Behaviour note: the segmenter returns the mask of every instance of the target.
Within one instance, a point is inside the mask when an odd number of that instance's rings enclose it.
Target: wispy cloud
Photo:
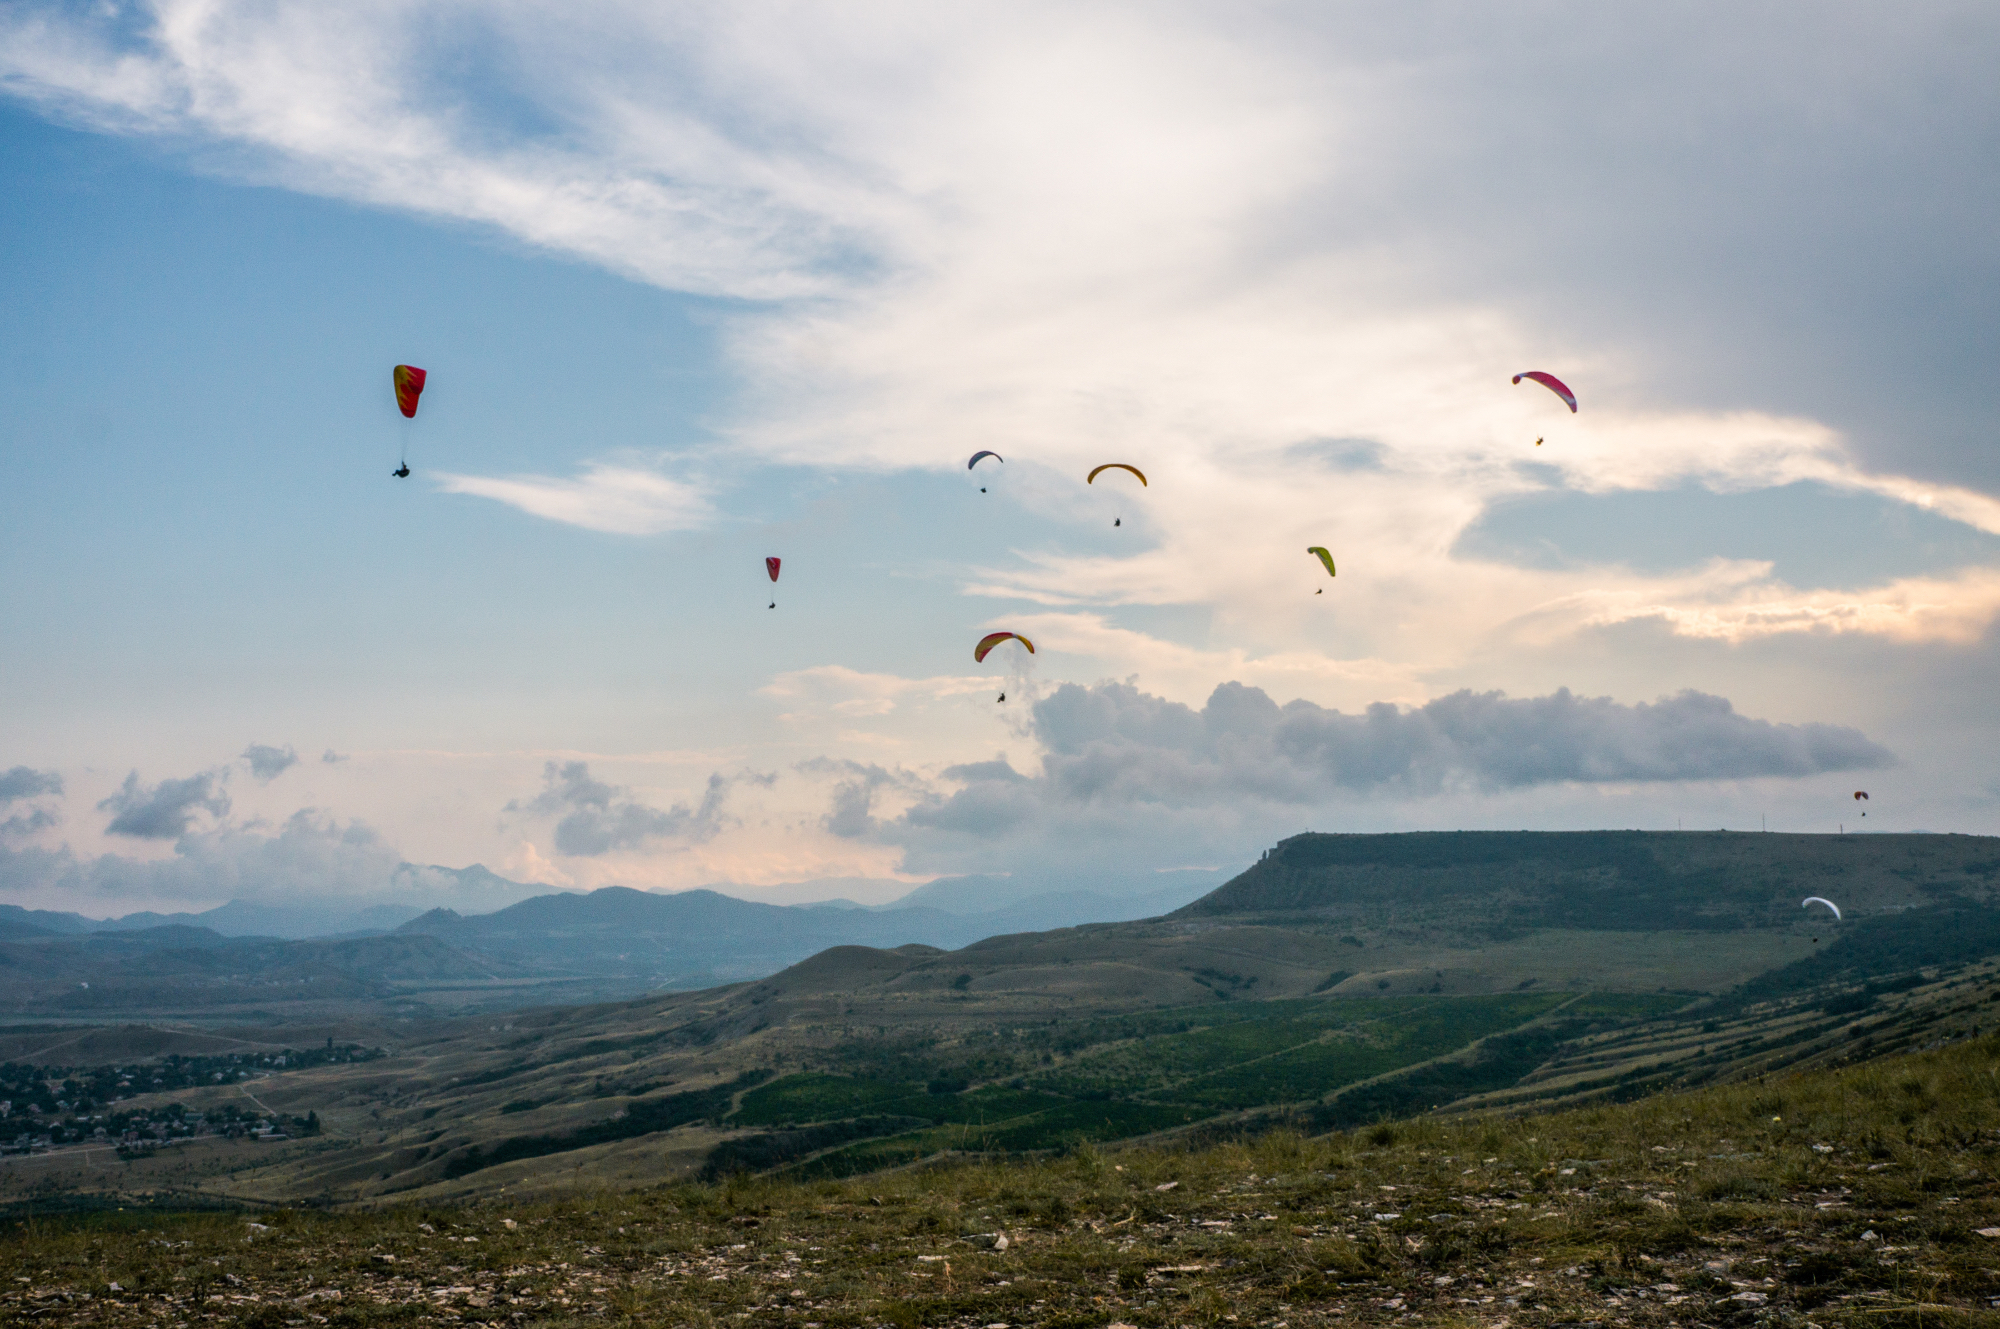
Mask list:
[[[1595,588],[1551,574],[1464,567],[1453,541],[1493,500],[1550,483],[1594,493],[1695,483],[1726,490],[1814,480],[1919,506],[2000,532],[2000,503],[1976,486],[1865,462],[1842,430],[1794,409],[1709,408],[1711,335],[1662,344],[1663,313],[1633,292],[1694,283],[1724,318],[1771,268],[1701,228],[1725,201],[1747,234],[1807,232],[1831,204],[1893,225],[1894,206],[1848,180],[1769,176],[1773,133],[1807,150],[1827,141],[1874,173],[1921,170],[1888,121],[1934,131],[1991,122],[1976,58],[1927,79],[1934,54],[1907,24],[1847,17],[1806,38],[1775,17],[1738,26],[1727,41],[1663,15],[1616,28],[1581,20],[1527,38],[1504,13],[1268,14],[1249,22],[1233,7],[878,7],[821,14],[749,6],[603,7],[585,21],[515,4],[466,11],[410,0],[368,11],[158,0],[115,18],[26,3],[0,22],[0,66],[14,95],[102,126],[232,145],[237,169],[316,192],[480,223],[666,287],[778,303],[734,317],[727,335],[752,389],[731,438],[763,457],[826,466],[939,466],[967,448],[1027,441],[1056,475],[1121,456],[1147,458],[1161,482],[1132,505],[1130,551],[1117,557],[1027,550],[1025,563],[975,574],[972,587],[1057,604],[1203,604],[1256,629],[1258,651],[1309,648],[1318,631],[1284,574],[1307,542],[1340,545],[1352,621],[1417,624],[1359,652],[1414,663],[1483,648],[1461,625],[1501,622]],[[445,475],[443,487],[593,530],[641,535],[702,525],[709,511],[701,489],[638,467],[601,462],[578,477]],[[1666,608],[1661,620],[1698,635],[1711,610],[1684,578],[1622,576],[1611,592]],[[1654,236],[1661,256],[1551,251],[1549,229]],[[1384,464],[1365,474],[1301,457],[1300,445],[1325,437],[1369,440]],[[1507,379],[1533,366],[1560,368],[1585,396],[1578,418]],[[1091,513],[1092,496],[1015,484],[1015,499],[1068,519]],[[1908,637],[1910,618],[1856,613],[1846,630]],[[1787,53],[1754,81],[1724,72],[1766,48]],[[1824,620],[1811,613],[1763,616],[1762,632],[1813,630]],[[1823,332],[1801,328],[1775,355],[1812,356]],[[1991,614],[1976,592],[1924,622]],[[2000,48],[2000,32],[1977,26],[1958,43],[1967,51]],[[505,53],[490,63],[443,58],[472,48]],[[1695,129],[1665,130],[1693,97]],[[1559,182],[1563,209],[1528,206]]]
[[[650,535],[665,531],[694,529],[706,524],[712,512],[703,489],[644,469],[594,464],[578,480],[540,476],[490,477],[444,474],[435,477],[442,490],[492,499],[542,518],[611,534]]]

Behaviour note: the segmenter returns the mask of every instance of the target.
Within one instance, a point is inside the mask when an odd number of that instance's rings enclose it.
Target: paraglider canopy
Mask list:
[[[1330,576],[1337,576],[1333,557],[1325,547],[1315,546],[1308,548],[1306,552],[1317,556],[1324,565]]]
[[[1087,483],[1093,483],[1099,474],[1108,469],[1123,469],[1136,476],[1143,486],[1149,487],[1146,477],[1139,469],[1134,466],[1123,463],[1108,463],[1096,467],[1088,473]]]
[[[775,583],[779,579],[781,562],[779,557],[771,556],[764,559],[770,580]]]
[[[1853,798],[1858,801],[1869,801],[1869,796],[1866,791],[1854,791]]]
[[[991,457],[1004,464],[1004,458],[1000,457],[997,453],[990,450],[981,450],[972,455],[967,464],[967,469],[971,470],[981,458]]]
[[[1512,381],[1516,386],[1525,378],[1541,384],[1553,392],[1565,402],[1573,414],[1578,410],[1576,398],[1563,382],[1554,376],[1542,371],[1526,371],[1513,376]]]
[[[425,386],[427,375],[425,370],[413,366],[400,364],[395,366],[392,375],[396,399],[401,414],[407,418],[414,418],[417,413],[419,400]]]
[[[1822,897],[1809,897],[1802,901],[1802,907],[1809,907],[1814,904],[1823,905],[1832,911],[1837,920],[1842,919],[1841,910],[1832,902]]]
[[[1001,642],[1011,639],[1019,641],[1032,655],[1036,649],[1030,640],[1014,632],[1003,631],[989,634],[981,639],[975,648],[974,656],[976,662],[983,662],[989,652]]]

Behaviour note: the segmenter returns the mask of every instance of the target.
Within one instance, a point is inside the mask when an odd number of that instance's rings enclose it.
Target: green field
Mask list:
[[[1443,1057],[1562,1009],[1565,1031],[1639,1019],[1680,998],[1519,993],[1484,997],[1333,998],[1212,1005],[1096,1021],[1060,1036],[1073,1055],[1048,1071],[954,1093],[938,1091],[950,1076],[929,1082],[813,1073],[794,1074],[747,1092],[727,1126],[779,1128],[779,1134],[759,1138],[770,1154],[790,1157],[792,1172],[808,1175],[848,1175],[950,1151],[1022,1153],[1153,1134],[1231,1111],[1315,1103],[1341,1088]],[[847,1143],[813,1156],[815,1126],[864,1118],[928,1119],[931,1127]]]

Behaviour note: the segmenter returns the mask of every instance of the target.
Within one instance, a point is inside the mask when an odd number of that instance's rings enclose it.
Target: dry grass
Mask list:
[[[1955,1325],[1988,1320],[2000,1286],[2000,1240],[1978,1234],[2000,1222],[1992,1174],[2000,1144],[2000,1040],[1987,1039],[1835,1070],[1525,1118],[1430,1118],[1312,1140],[1282,1134],[1195,1151],[1087,1149],[1047,1162],[965,1162],[838,1183],[737,1182],[537,1202],[337,1214],[296,1210],[179,1216],[137,1210],[18,1224],[6,1237],[0,1316],[49,1324],[407,1324],[424,1323],[845,1326],[1419,1324]]]

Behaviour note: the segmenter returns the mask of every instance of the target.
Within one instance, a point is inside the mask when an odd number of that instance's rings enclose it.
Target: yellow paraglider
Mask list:
[[[1086,484],[1094,483],[1099,474],[1110,469],[1121,469],[1129,472],[1137,478],[1143,487],[1150,487],[1146,477],[1137,467],[1124,463],[1107,463],[1096,467],[1088,473]],[[1122,514],[1114,519],[1114,527],[1122,526]]]
[[[1306,552],[1317,556],[1324,565],[1330,576],[1337,576],[1335,564],[1333,557],[1325,547],[1314,546],[1308,548]]]
[[[1088,474],[1087,483],[1093,483],[1099,474],[1108,469],[1123,469],[1136,476],[1143,486],[1150,487],[1146,477],[1137,467],[1124,463],[1108,463],[1096,467]]]

